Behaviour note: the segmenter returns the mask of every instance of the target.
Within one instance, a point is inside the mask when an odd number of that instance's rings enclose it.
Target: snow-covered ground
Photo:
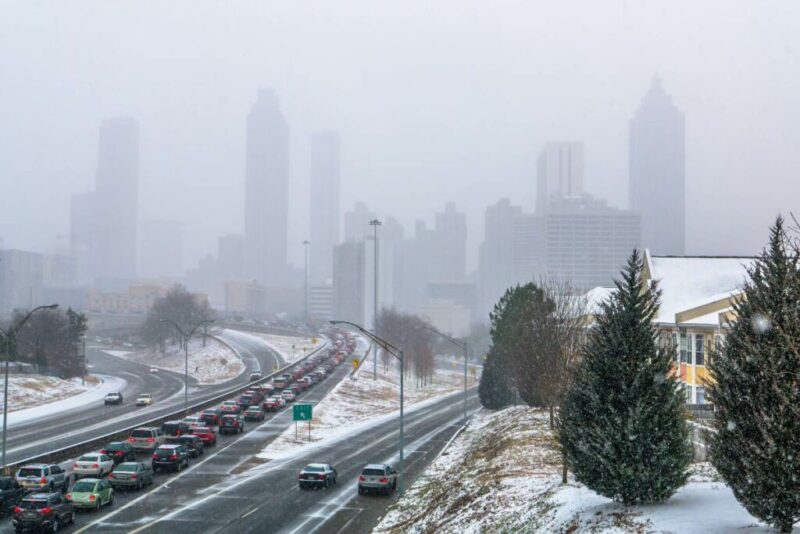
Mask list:
[[[360,370],[360,377],[356,380],[346,379],[339,383],[321,402],[314,406],[311,433],[312,444],[342,436],[352,431],[359,425],[366,423],[371,424],[385,417],[391,417],[399,408],[399,370],[394,363],[386,373],[379,362],[377,379],[372,378],[371,364]],[[407,410],[412,410],[414,406],[463,389],[463,372],[444,370],[437,370],[432,382],[424,387],[415,387],[413,378],[406,376],[404,401]],[[295,442],[295,430],[293,426],[272,442],[259,454],[260,458],[275,458],[292,449],[309,445],[307,423],[302,423],[300,439]],[[346,360],[342,365],[350,365]],[[471,377],[468,383],[473,384]]]
[[[291,363],[298,360],[318,346],[322,339],[316,338],[293,336],[276,335],[258,332],[246,332],[252,336],[261,339],[271,348],[280,354],[286,362]],[[317,341],[316,345],[313,341]]]
[[[226,345],[211,337],[207,338],[205,348],[201,337],[191,339],[189,346],[188,372],[199,384],[208,385],[221,383],[235,378],[244,371],[245,365],[237,355]],[[116,351],[105,351],[110,354],[146,365],[179,373],[183,373],[185,369],[185,357],[184,350],[176,344],[168,347],[164,355],[158,351],[145,350],[136,352]]]
[[[65,380],[41,375],[12,375],[9,379],[9,406],[8,423],[10,427],[21,422],[27,422],[57,413],[75,409],[92,403],[102,403],[106,393],[121,391],[126,387],[126,381],[115,377],[99,375],[89,377],[85,385],[81,385],[81,378]],[[0,409],[2,406],[2,391],[0,387]]]
[[[391,507],[374,532],[419,532],[456,533],[507,532],[551,533],[594,532],[626,533],[633,532],[718,533],[733,532],[772,532],[744,510],[708,463],[693,464],[690,481],[663,505],[625,507],[600,496],[572,479],[567,485],[561,485],[560,456],[545,413],[525,407],[515,407],[495,412],[483,410],[473,417],[468,427],[426,471],[397,503]]]

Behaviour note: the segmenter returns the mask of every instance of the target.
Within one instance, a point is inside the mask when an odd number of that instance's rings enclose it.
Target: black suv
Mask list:
[[[239,415],[226,414],[222,418],[219,427],[219,434],[234,434],[244,432],[244,419]]]
[[[41,530],[58,531],[62,525],[66,525],[74,523],[75,513],[73,505],[65,499],[61,493],[35,493],[24,497],[14,509],[12,520],[16,533]]]
[[[131,444],[127,442],[110,442],[100,452],[108,456],[113,459],[115,465],[125,462],[135,461],[136,459],[135,450]]]
[[[158,447],[152,458],[152,467],[154,472],[164,468],[170,468],[178,472],[183,468],[189,466],[189,451],[186,446],[179,444],[169,444]]]
[[[187,435],[183,435],[177,438],[177,443],[185,446],[189,451],[190,458],[196,458],[204,454],[204,445],[202,440],[199,436],[188,434]]]
[[[18,504],[20,500],[26,493],[24,489],[10,476],[2,476],[0,479],[0,517],[4,517],[8,513],[13,512],[14,507]]]
[[[190,424],[184,421],[167,421],[162,424],[162,432],[167,436],[180,436],[184,434],[190,433]]]

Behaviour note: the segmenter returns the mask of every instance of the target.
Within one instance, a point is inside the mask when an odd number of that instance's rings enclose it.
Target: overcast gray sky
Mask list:
[[[800,72],[798,63],[800,3],[760,1],[487,1],[439,0],[434,2],[316,1],[5,1],[0,19],[0,236],[8,247],[43,250],[66,244],[56,236],[69,232],[69,197],[93,187],[99,121],[122,114],[137,117],[141,128],[141,218],[178,219],[188,224],[187,250],[190,261],[213,249],[218,235],[243,229],[244,119],[259,86],[276,88],[291,129],[290,253],[298,265],[307,231],[310,134],[318,129],[339,129],[342,140],[342,206],[347,209],[359,198],[383,215],[392,213],[410,228],[416,218],[431,218],[449,199],[468,212],[469,260],[473,269],[486,206],[505,195],[531,210],[534,200],[535,158],[545,140],[583,140],[586,146],[586,188],[623,208],[627,201],[627,125],[656,72],[687,119],[687,244],[689,253],[728,254],[755,252],[766,239],[766,227],[778,211],[796,210],[800,192]]]

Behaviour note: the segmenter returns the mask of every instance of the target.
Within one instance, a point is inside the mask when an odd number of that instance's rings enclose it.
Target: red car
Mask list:
[[[206,425],[219,425],[220,420],[221,416],[221,411],[217,408],[213,408],[204,410],[200,417],[202,421],[206,423]]]
[[[216,445],[217,440],[217,436],[215,432],[209,427],[194,426],[191,429],[191,434],[199,437],[203,443],[204,447],[208,447]]]
[[[271,412],[276,411],[280,409],[280,403],[275,399],[271,397],[265,399],[262,404],[262,408],[267,412]]]

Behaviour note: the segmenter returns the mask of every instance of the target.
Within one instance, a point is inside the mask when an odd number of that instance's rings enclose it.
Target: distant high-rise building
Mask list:
[[[333,249],[339,242],[340,203],[339,199],[340,181],[340,140],[337,132],[322,132],[312,135],[311,156],[311,203],[309,276],[311,284],[323,283],[332,277],[333,259]]]
[[[247,119],[245,201],[245,239],[246,245],[245,270],[248,277],[257,280],[261,285],[274,287],[280,286],[288,276],[287,250],[288,228],[289,137],[288,124],[279,106],[278,98],[272,89],[261,89]]]
[[[583,193],[584,155],[583,142],[547,142],[538,157],[537,177],[536,213],[540,214],[544,212],[552,200],[565,197],[578,196]]]
[[[245,241],[243,234],[229,234],[218,238],[217,255],[220,270],[225,279],[241,279],[244,275]]]
[[[127,117],[104,120],[100,128],[93,213],[95,218],[93,225],[94,232],[90,257],[90,270],[101,286],[112,284],[125,284],[136,275],[138,208],[139,126],[135,119]]]
[[[344,242],[358,242],[362,241],[373,234],[373,229],[368,222],[377,218],[376,214],[368,209],[367,205],[363,202],[359,201],[355,205],[353,209],[345,213],[345,231]]]
[[[174,278],[181,276],[184,272],[183,257],[183,239],[184,233],[183,226],[180,222],[164,220],[143,220],[141,226],[141,235],[139,249],[139,274],[146,277],[155,278],[161,277]]]
[[[444,212],[436,214],[434,227],[435,255],[429,264],[432,269],[428,281],[459,281],[464,279],[466,274],[466,243],[467,237],[466,214],[457,212],[454,203],[447,203]]]
[[[497,301],[515,280],[513,248],[514,244],[513,235],[514,218],[521,214],[521,208],[517,206],[512,206],[509,199],[501,199],[498,203],[487,208],[485,216],[485,236],[479,252],[479,300],[478,313],[481,321],[488,322],[488,315]]]
[[[366,282],[366,260],[365,241],[359,242],[348,242],[336,246],[334,250],[333,279],[333,319],[349,321],[364,325],[366,300],[365,290]]]
[[[656,77],[630,124],[629,153],[629,207],[641,213],[642,245],[657,255],[683,255],[685,251],[685,129],[683,113],[674,105],[670,96],[664,91],[660,79]]]
[[[17,309],[30,309],[42,304],[41,298],[43,282],[43,258],[41,254],[20,250],[0,250],[0,311],[7,312]]]

